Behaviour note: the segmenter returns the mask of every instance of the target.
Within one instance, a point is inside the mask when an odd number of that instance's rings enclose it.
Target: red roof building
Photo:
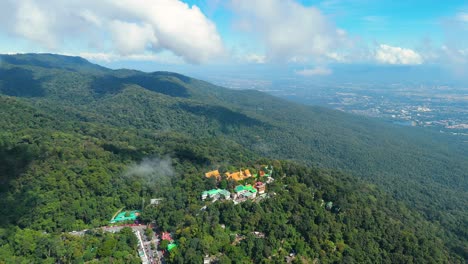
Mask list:
[[[257,190],[259,194],[261,194],[265,193],[266,189],[266,185],[262,182],[257,182],[255,185],[255,187]]]
[[[173,241],[173,240],[170,233],[168,232],[163,232],[161,236],[161,238],[162,240]]]

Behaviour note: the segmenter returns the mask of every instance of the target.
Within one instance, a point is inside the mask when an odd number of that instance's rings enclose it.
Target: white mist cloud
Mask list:
[[[300,70],[295,72],[297,75],[306,76],[324,76],[332,74],[332,70],[328,68],[321,66],[317,66],[313,68]]]
[[[125,172],[125,176],[138,176],[143,177],[174,176],[174,169],[173,171],[171,160],[168,158],[161,159],[155,158],[153,159],[144,159],[141,163],[131,165]]]
[[[240,17],[236,24],[237,28],[247,31],[260,38],[264,45],[267,52],[268,59],[285,61],[298,60],[320,59],[328,57],[326,55],[342,47],[347,45],[347,36],[345,31],[336,27],[332,22],[315,7],[307,7],[291,0],[232,0],[231,3],[232,8]]]
[[[375,58],[377,62],[387,64],[415,65],[423,63],[423,59],[421,55],[413,50],[405,48],[389,46],[390,45],[381,44],[377,49],[375,54]]]
[[[197,6],[191,6],[179,0],[103,0],[99,1],[85,0],[70,0],[66,1],[58,0],[5,0],[0,2],[0,28],[18,37],[28,40],[33,44],[38,45],[44,48],[58,50],[75,42],[87,44],[92,47],[99,48],[95,52],[117,53],[121,55],[132,55],[144,52],[151,52],[170,51],[191,63],[202,63],[223,55],[225,51],[221,38],[216,29],[216,25],[205,16]]]
[[[173,170],[171,159],[167,157],[162,159],[155,158],[151,159],[145,159],[140,163],[129,166],[124,172],[124,176],[130,178],[136,178],[141,181],[147,186],[161,185],[166,184],[170,182],[170,178],[175,175],[174,168]]]

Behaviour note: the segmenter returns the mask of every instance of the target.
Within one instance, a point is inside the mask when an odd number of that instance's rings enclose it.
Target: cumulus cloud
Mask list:
[[[297,75],[306,76],[324,76],[332,74],[332,70],[328,68],[321,66],[316,66],[316,67],[308,69],[305,69],[297,71],[296,72]]]
[[[411,49],[389,46],[390,45],[381,44],[377,49],[375,54],[375,58],[379,63],[390,64],[413,65],[422,64],[423,60],[422,56],[418,53]]]
[[[50,30],[53,25],[53,18],[46,11],[41,9],[40,6],[33,1],[26,0],[24,1],[18,1],[17,9],[15,13],[16,19],[14,30],[18,35],[36,42],[40,42],[44,44],[47,48],[55,48],[56,42],[55,37]]]
[[[168,49],[182,56],[188,61],[193,63],[197,63],[221,56],[224,51],[221,38],[217,32],[215,24],[205,17],[205,16],[197,6],[190,6],[178,0],[161,0],[157,1],[149,0],[126,0],[112,1],[108,0],[118,8],[127,11],[127,15],[135,17],[145,21],[152,26],[159,43],[155,48],[161,48]]]
[[[332,22],[315,7],[306,7],[292,0],[231,0],[231,8],[240,16],[235,25],[239,29],[250,32],[254,35],[259,37],[263,43],[269,59],[287,61],[314,60],[327,58],[327,55],[347,45],[348,39],[345,31],[336,27]]]
[[[224,52],[224,46],[215,24],[206,17],[196,5],[191,6],[179,0],[104,0],[100,1],[82,0],[71,0],[67,1],[55,0],[6,0],[0,2],[0,26],[11,34],[28,40],[47,49],[57,49],[75,41],[86,42],[93,47],[98,48],[97,52],[114,52],[124,55],[138,54],[145,51],[158,52],[165,50],[170,51],[191,63],[202,63],[221,56]]]
[[[113,20],[115,21],[110,22],[109,27],[112,34],[112,38],[118,53],[124,55],[136,54],[140,54],[144,52],[148,47],[157,47],[158,41],[151,26],[149,24],[139,25],[135,23],[131,23],[117,20]]]

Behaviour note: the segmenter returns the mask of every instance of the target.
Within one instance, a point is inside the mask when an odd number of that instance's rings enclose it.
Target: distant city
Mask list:
[[[397,83],[384,85],[380,84],[358,83],[347,83],[330,85],[326,84],[316,84],[312,81],[305,79],[288,79],[277,81],[254,80],[229,78],[209,80],[217,84],[234,89],[254,89],[267,92],[273,95],[306,104],[323,106],[346,112],[372,117],[377,117],[396,124],[410,126],[428,127],[444,133],[449,133],[453,135],[468,136],[468,87],[459,87],[454,85],[424,84],[409,84]]]

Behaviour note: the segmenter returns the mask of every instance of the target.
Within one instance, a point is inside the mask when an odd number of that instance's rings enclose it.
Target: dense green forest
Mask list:
[[[55,255],[43,253],[44,249],[26,252],[14,244],[16,233],[35,237],[34,232],[44,231],[54,240],[63,232],[105,225],[118,207],[141,208],[141,197],[163,196],[168,201],[156,210],[145,210],[142,217],[176,234],[181,246],[168,259],[172,262],[199,262],[202,255],[226,252],[218,257],[221,262],[267,262],[284,261],[284,256],[292,251],[297,252],[297,260],[307,261],[317,258],[325,262],[461,262],[468,257],[468,193],[468,154],[466,143],[419,129],[402,128],[322,108],[298,105],[255,91],[232,91],[174,73],[159,72],[145,73],[129,70],[110,70],[74,57],[30,54],[0,57],[0,228],[0,261],[11,259],[16,256],[26,263],[49,259],[80,262],[85,260],[86,248],[72,256],[57,249]],[[278,177],[285,176],[272,187],[278,196],[260,203],[245,203],[235,206],[228,203],[214,203],[200,214],[199,193],[214,183],[202,178],[204,170],[229,166],[249,166],[262,157],[289,161],[278,162]],[[167,162],[174,171],[154,175],[151,179],[141,177],[128,177],[127,169],[147,159],[157,159],[155,167]],[[326,211],[318,202],[322,199],[339,204],[341,212]],[[246,237],[238,246],[231,245],[232,232]],[[266,232],[266,237],[260,241],[251,235],[252,231]],[[101,256],[90,254],[89,259]]]
[[[50,234],[30,229],[22,229],[14,228],[10,230],[2,229],[1,240],[2,246],[0,249],[0,260],[4,263],[81,263],[91,261],[106,263],[132,263],[136,264],[141,263],[140,259],[137,254],[137,238],[131,229],[127,227],[116,233],[111,233],[99,231],[91,231],[82,236],[77,236],[70,234]]]

